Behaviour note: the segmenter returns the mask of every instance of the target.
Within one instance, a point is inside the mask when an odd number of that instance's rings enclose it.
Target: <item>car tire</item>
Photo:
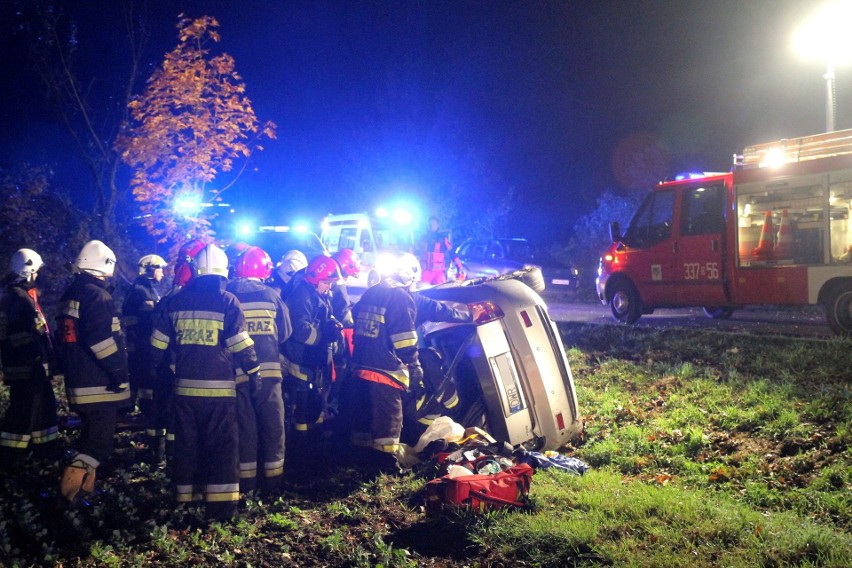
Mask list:
[[[721,306],[723,307],[704,307],[703,310],[706,317],[713,319],[728,319],[731,317],[735,310],[734,308]]]
[[[848,284],[842,284],[835,287],[828,296],[825,304],[826,318],[829,326],[835,334],[843,336],[852,336],[852,285]]]
[[[515,279],[520,281],[525,284],[536,292],[541,294],[545,289],[545,283],[543,275],[540,268],[536,266],[526,266],[526,267],[498,277],[500,279]]]
[[[627,324],[632,324],[639,320],[642,314],[642,306],[638,293],[635,288],[630,282],[623,280],[613,284],[612,291],[609,303],[613,317],[619,322]]]

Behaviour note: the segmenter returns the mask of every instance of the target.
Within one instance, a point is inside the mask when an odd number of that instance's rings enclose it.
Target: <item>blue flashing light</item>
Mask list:
[[[389,216],[388,211],[383,207],[378,207],[375,212],[376,217],[381,218],[385,218]]]
[[[396,209],[393,213],[392,218],[398,223],[403,225],[407,225],[412,223],[413,219],[413,215],[408,211],[401,209]]]
[[[256,225],[253,221],[247,220],[241,220],[236,223],[236,234],[242,237],[247,237],[253,235],[256,231]]]
[[[307,224],[301,223],[297,223],[291,228],[294,232],[303,234],[309,232],[309,228]]]
[[[174,201],[173,208],[176,213],[186,216],[193,216],[198,214],[202,209],[203,205],[201,201],[200,196],[191,194],[185,194],[177,197]]]

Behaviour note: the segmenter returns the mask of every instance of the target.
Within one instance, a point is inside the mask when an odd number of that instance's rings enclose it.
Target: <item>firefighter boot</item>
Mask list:
[[[72,507],[79,506],[84,498],[89,495],[94,491],[94,485],[96,476],[95,469],[81,460],[74,460],[64,468],[61,479],[60,486],[60,493]]]

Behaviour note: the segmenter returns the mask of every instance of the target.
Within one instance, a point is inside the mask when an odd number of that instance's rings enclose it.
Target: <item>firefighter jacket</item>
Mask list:
[[[99,405],[127,405],[130,399],[125,339],[110,291],[106,282],[86,273],[78,273],[61,299],[56,334],[57,353],[63,371],[69,404],[73,407],[93,408]]]
[[[417,347],[417,336],[414,324],[416,313],[415,303],[411,293],[402,285],[392,279],[386,279],[376,285],[367,289],[353,309],[355,323],[353,365],[359,378],[387,384],[405,389],[409,388],[409,367],[419,366]]]
[[[288,308],[274,290],[257,280],[244,278],[238,278],[229,282],[226,289],[237,297],[246,320],[246,330],[253,341],[259,365],[259,374],[261,378],[283,379],[279,355],[281,346],[292,334]],[[237,382],[242,382],[248,378],[242,368],[237,367]]]
[[[341,281],[332,284],[331,289],[331,302],[332,312],[336,320],[340,322],[345,328],[354,328],[354,321],[352,315],[352,304],[349,297],[346,284]]]
[[[155,308],[161,297],[154,286],[155,280],[139,275],[127,296],[122,309],[122,321],[127,338],[127,347],[131,374],[142,377],[146,374],[149,367],[149,356],[150,336],[153,329],[153,316]]]
[[[28,286],[23,282],[10,282],[6,287],[0,300],[0,361],[2,361],[4,380],[7,384],[17,381],[44,378],[51,374],[49,367],[53,361],[53,351],[47,324],[44,316],[37,301],[36,287]]]
[[[248,375],[258,372],[257,358],[253,341],[246,330],[246,323],[238,299],[231,293],[224,289],[225,279],[219,276],[198,276],[168,300],[164,309],[159,311],[150,340],[152,346],[153,362],[156,367],[171,344],[175,359],[175,395],[194,397],[236,397],[234,359]]]
[[[293,330],[292,334],[284,345],[283,353],[287,362],[288,375],[301,380],[308,381],[331,365],[331,343],[339,338],[324,336],[324,328],[333,318],[329,298],[320,296],[313,285],[301,279],[286,301],[289,312]]]

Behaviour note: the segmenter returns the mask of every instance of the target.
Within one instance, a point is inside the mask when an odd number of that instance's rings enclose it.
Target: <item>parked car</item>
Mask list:
[[[460,243],[453,252],[459,263],[450,263],[448,270],[448,280],[455,280],[459,270],[462,270],[466,278],[486,278],[516,271],[529,266],[534,266],[540,269],[543,281],[540,285],[531,285],[538,293],[546,289],[576,292],[579,284],[579,273],[577,269],[559,262],[542,253],[527,240],[520,238],[496,238],[492,239],[468,239]]]
[[[582,426],[572,374],[557,327],[549,317],[547,307],[541,297],[519,279],[526,274],[521,271],[493,278],[450,282],[417,293],[460,307],[465,306],[474,314],[472,323],[425,323],[418,332],[426,346],[437,349],[443,358],[442,371],[455,380],[460,400],[452,418],[465,426],[480,426],[500,441],[537,449],[558,449],[581,434]]]

